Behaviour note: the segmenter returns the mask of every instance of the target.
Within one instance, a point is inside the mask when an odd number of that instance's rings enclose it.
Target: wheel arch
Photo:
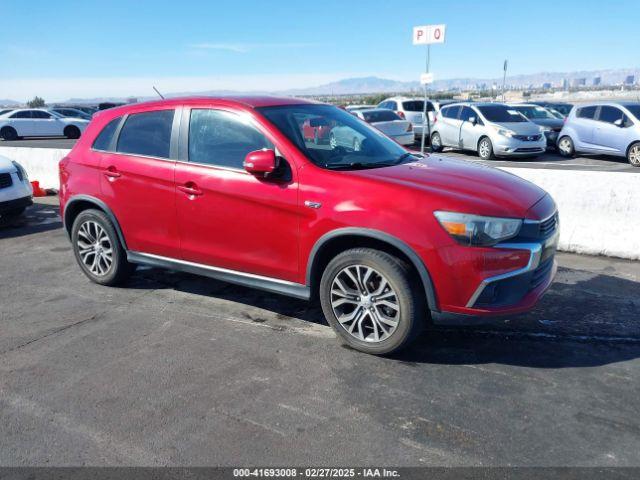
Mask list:
[[[347,227],[328,232],[316,241],[309,255],[306,272],[306,285],[310,288],[312,296],[317,295],[321,277],[325,267],[336,255],[351,248],[364,247],[374,248],[394,255],[407,262],[417,276],[423,288],[429,309],[434,312],[439,312],[435,291],[431,277],[424,263],[413,249],[403,241],[387,233],[372,229],[353,227]]]
[[[69,199],[64,209],[64,226],[68,236],[71,237],[71,229],[75,220],[80,213],[88,209],[98,209],[105,213],[113,225],[124,250],[127,250],[126,242],[120,226],[116,217],[108,206],[100,199],[87,195],[77,195]]]
[[[625,157],[628,158],[629,156],[629,152],[632,146],[636,144],[640,144],[640,140],[634,140],[630,142],[625,151]]]

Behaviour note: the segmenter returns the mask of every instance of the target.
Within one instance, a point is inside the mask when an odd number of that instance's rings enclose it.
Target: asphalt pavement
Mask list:
[[[640,263],[607,258],[558,254],[560,270],[552,289],[530,314],[429,328],[410,351],[388,358],[366,355],[341,346],[316,305],[186,274],[141,267],[124,288],[107,288],[90,283],[80,272],[58,217],[55,197],[47,197],[34,205],[23,219],[0,226],[0,466],[51,465],[219,465],[223,466],[278,465],[412,466],[429,465],[640,466],[640,298]]]

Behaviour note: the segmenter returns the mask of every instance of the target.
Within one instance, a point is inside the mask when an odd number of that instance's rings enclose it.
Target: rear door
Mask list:
[[[208,108],[185,109],[182,120],[180,158],[176,168],[176,202],[178,214],[182,258],[187,261],[240,272],[291,281],[298,279],[298,232],[299,218],[297,173],[284,158],[280,158],[282,175],[270,177],[254,176],[243,169],[243,162],[249,152],[265,148],[274,149],[273,141],[257,122],[246,113],[241,114],[228,109]]]
[[[175,158],[177,150],[177,139],[173,133],[177,134],[180,117],[173,109],[164,107],[159,109],[132,113],[123,117],[117,126],[117,130],[106,151],[93,147],[100,156],[101,189],[104,200],[111,208],[121,226],[129,250],[173,258],[179,258],[179,251],[175,202]]]
[[[629,143],[627,138],[628,128],[632,123],[622,110],[616,107],[607,105],[602,105],[599,111],[597,120],[598,120],[594,135],[594,145],[606,152],[618,154],[626,154],[626,149]]]
[[[480,122],[479,115],[471,108],[467,106],[463,106],[460,113],[458,123],[459,121],[459,141],[458,143],[460,148],[470,150],[476,150],[480,136],[481,128],[479,128],[478,122]],[[475,118],[476,124],[470,121]]]
[[[16,112],[10,116],[11,121],[10,124],[16,131],[18,136],[34,136],[36,135],[33,123],[31,110],[25,110],[23,111]]]

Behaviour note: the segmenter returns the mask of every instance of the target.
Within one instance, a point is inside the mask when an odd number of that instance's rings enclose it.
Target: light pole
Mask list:
[[[502,101],[504,104],[505,98],[505,91],[506,77],[508,62],[509,61],[505,59],[504,61],[503,68],[503,76],[502,95]]]

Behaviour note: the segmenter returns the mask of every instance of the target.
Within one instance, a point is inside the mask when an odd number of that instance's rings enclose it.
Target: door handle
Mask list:
[[[104,175],[110,179],[114,179],[118,178],[122,176],[121,173],[119,173],[115,167],[111,166],[110,165],[103,173]]]
[[[203,192],[197,188],[196,184],[190,182],[184,185],[179,185],[178,184],[177,189],[190,196],[199,196],[203,195]]]

